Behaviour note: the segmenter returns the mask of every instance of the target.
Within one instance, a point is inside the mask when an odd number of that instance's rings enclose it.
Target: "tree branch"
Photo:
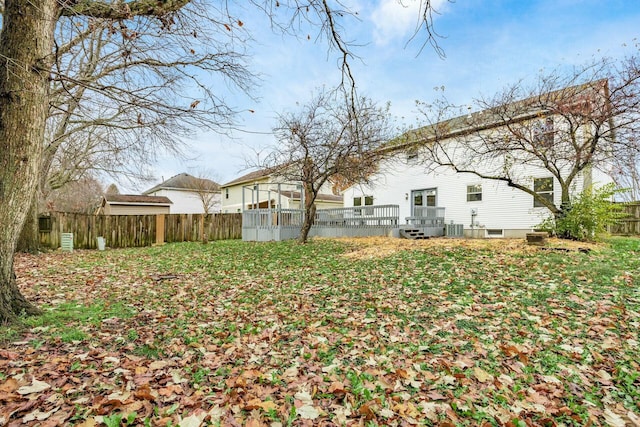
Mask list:
[[[115,20],[119,20],[130,19],[136,16],[155,16],[160,17],[177,11],[189,4],[191,0],[139,0],[124,2],[109,3],[95,0],[81,0],[62,3],[61,16],[88,16],[96,18]]]

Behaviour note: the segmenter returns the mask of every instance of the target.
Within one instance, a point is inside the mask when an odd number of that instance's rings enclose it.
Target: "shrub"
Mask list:
[[[624,190],[617,189],[614,184],[608,184],[596,189],[590,187],[585,189],[582,193],[575,197],[570,206],[559,216],[547,218],[540,224],[539,228],[561,237],[579,240],[594,240],[597,235],[607,232],[608,226],[615,224],[624,216],[621,205],[612,202],[613,195]]]

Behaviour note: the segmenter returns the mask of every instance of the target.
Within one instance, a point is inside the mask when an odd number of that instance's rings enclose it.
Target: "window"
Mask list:
[[[229,188],[225,188],[225,199],[229,199]]]
[[[504,234],[502,229],[487,229],[486,232],[486,236],[489,237],[503,237]]]
[[[354,197],[353,202],[353,207],[368,206],[372,206],[374,201],[373,196],[364,196],[360,197]],[[367,208],[364,213],[366,215],[373,215],[373,208]],[[355,209],[354,212],[355,215],[362,215],[362,209]]]
[[[418,155],[417,150],[412,150],[406,153],[406,160],[408,164],[414,164],[418,163]]]
[[[478,201],[482,201],[482,186],[481,184],[477,184],[475,185],[468,185],[467,188],[467,201],[469,202]]]
[[[549,117],[545,119],[544,123],[538,123],[534,126],[533,131],[533,136],[534,142],[540,146],[545,147],[551,147],[554,142],[554,125],[553,118]]]
[[[42,232],[51,232],[52,228],[51,219],[51,217],[41,216],[38,219],[39,231]]]
[[[534,192],[541,196],[545,199],[552,203],[554,198],[553,189],[553,177],[547,177],[545,178],[534,178]],[[534,207],[545,207],[545,205],[536,198],[534,198]]]

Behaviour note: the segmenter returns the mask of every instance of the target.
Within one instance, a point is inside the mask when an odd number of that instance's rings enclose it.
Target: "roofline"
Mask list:
[[[154,202],[113,202],[105,199],[105,202],[111,205],[126,205],[147,206],[169,206],[173,204],[173,202],[166,203],[164,202],[152,203]]]
[[[157,187],[159,188],[154,188],[146,191],[141,194],[146,195],[150,193],[160,190],[172,190],[177,191],[196,192],[200,192],[200,191],[204,192],[215,193],[220,192],[220,190],[213,190],[201,189],[189,188],[167,187]]]
[[[553,114],[553,112],[547,109],[531,109],[531,110],[512,117],[508,120],[504,120],[499,117],[485,123],[477,124],[468,124],[461,128],[451,130],[440,135],[428,135],[425,137],[419,135],[421,131],[437,130],[439,126],[443,126],[456,120],[469,115],[463,115],[459,116],[429,125],[423,126],[414,130],[408,131],[401,135],[413,136],[414,138],[398,144],[380,148],[383,153],[392,153],[413,147],[417,144],[423,144],[438,140],[447,139],[517,123],[539,117],[541,113],[546,114]],[[561,88],[541,95],[548,96],[555,94],[559,94],[566,90],[593,88],[600,89],[597,85],[604,85],[606,91],[608,88],[608,80],[605,78],[594,81]],[[536,96],[514,101],[504,105],[526,105],[526,102],[536,98]],[[483,114],[489,113],[492,109],[486,109],[471,114],[472,119]]]
[[[256,178],[241,180],[243,181],[231,181],[228,183],[220,185],[220,189],[239,185],[247,183],[256,182],[261,180],[268,179],[271,175],[271,173],[269,173]]]

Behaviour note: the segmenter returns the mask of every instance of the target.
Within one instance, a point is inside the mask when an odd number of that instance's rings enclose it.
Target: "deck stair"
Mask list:
[[[400,236],[406,239],[417,240],[425,240],[430,238],[430,236],[425,235],[420,229],[406,228],[402,228],[398,231],[400,232]]]

